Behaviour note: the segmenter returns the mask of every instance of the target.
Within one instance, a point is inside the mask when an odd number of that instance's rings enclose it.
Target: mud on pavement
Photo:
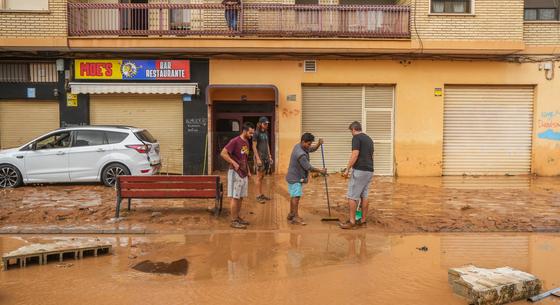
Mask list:
[[[466,177],[402,178],[376,177],[370,191],[369,230],[393,232],[474,232],[497,231],[529,232],[534,231],[560,231],[560,178],[527,177]],[[88,226],[93,227],[111,225],[115,210],[115,190],[99,185],[48,185],[44,186],[28,186],[7,190],[0,190],[0,227],[35,226]],[[131,213],[123,208],[121,226],[142,226],[158,232],[200,229],[228,229],[228,200],[224,197],[224,214],[216,219],[205,210],[215,204],[212,200],[133,200]],[[254,183],[250,183],[250,196],[244,203],[242,215],[253,224],[248,228],[270,230],[288,228],[285,219],[288,212],[288,196],[283,176],[270,176],[265,179],[266,188],[270,190],[272,201],[261,206],[254,198]],[[320,218],[327,214],[323,179],[313,179],[305,187],[301,207],[304,216],[311,225],[305,229],[311,229],[320,224]],[[345,220],[347,209],[345,197],[347,180],[332,174],[329,178],[330,199],[336,215]]]

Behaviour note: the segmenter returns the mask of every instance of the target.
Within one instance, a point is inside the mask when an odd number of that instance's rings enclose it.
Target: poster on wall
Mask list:
[[[185,81],[190,79],[190,65],[189,60],[144,60],[122,59],[100,60],[93,60],[87,59],[85,60],[75,60],[74,65],[74,71],[75,79],[90,80],[109,80],[152,81],[181,80]]]

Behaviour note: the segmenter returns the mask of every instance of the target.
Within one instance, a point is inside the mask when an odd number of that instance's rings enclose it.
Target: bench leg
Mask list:
[[[131,209],[131,198],[128,198],[128,211],[132,210]]]
[[[217,217],[219,216],[220,212],[220,206],[219,199],[216,199],[215,201],[214,216]]]
[[[120,211],[120,207],[122,199],[118,196],[117,197],[116,207],[115,218],[118,219],[119,217]]]

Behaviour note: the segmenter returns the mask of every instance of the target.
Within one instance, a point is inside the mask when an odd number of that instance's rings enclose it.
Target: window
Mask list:
[[[57,133],[44,138],[39,140],[35,144],[35,150],[53,149],[62,148],[66,148],[70,146],[70,132],[60,132],[62,133]]]
[[[460,14],[468,14],[472,13],[472,7],[471,0],[431,0],[431,13],[437,13]]]
[[[105,132],[103,131],[89,130],[80,130],[76,132],[76,137],[74,146],[77,147],[89,146],[102,145],[107,143],[105,139]]]
[[[532,21],[543,20],[543,21],[550,20],[558,20],[557,15],[557,10],[554,8],[538,8],[540,9],[532,8],[526,8],[525,11],[525,17],[524,19],[528,21]]]
[[[135,134],[141,141],[146,142],[152,143],[156,143],[158,141],[146,130],[141,130],[143,131],[135,132]]]
[[[11,63],[0,63],[0,82],[15,83],[56,83],[58,80],[58,76],[55,63]]]
[[[0,0],[0,9],[5,10],[38,11],[49,11],[49,0],[24,0],[26,1],[18,0]]]
[[[559,20],[558,13],[559,4],[557,0],[525,0],[524,3],[525,8],[524,13],[524,19],[528,21],[544,21]]]
[[[169,15],[170,19],[169,22],[171,30],[191,30],[191,9],[171,9]],[[170,0],[170,3],[175,4],[188,4],[191,0]]]
[[[106,134],[108,141],[109,144],[116,144],[122,142],[128,135],[127,133],[117,132],[111,132],[107,131]]]

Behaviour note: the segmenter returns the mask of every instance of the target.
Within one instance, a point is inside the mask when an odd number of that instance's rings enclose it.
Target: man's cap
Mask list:
[[[260,117],[259,119],[259,123],[268,123],[266,124],[270,123],[268,119],[269,118],[262,116],[264,117]]]

